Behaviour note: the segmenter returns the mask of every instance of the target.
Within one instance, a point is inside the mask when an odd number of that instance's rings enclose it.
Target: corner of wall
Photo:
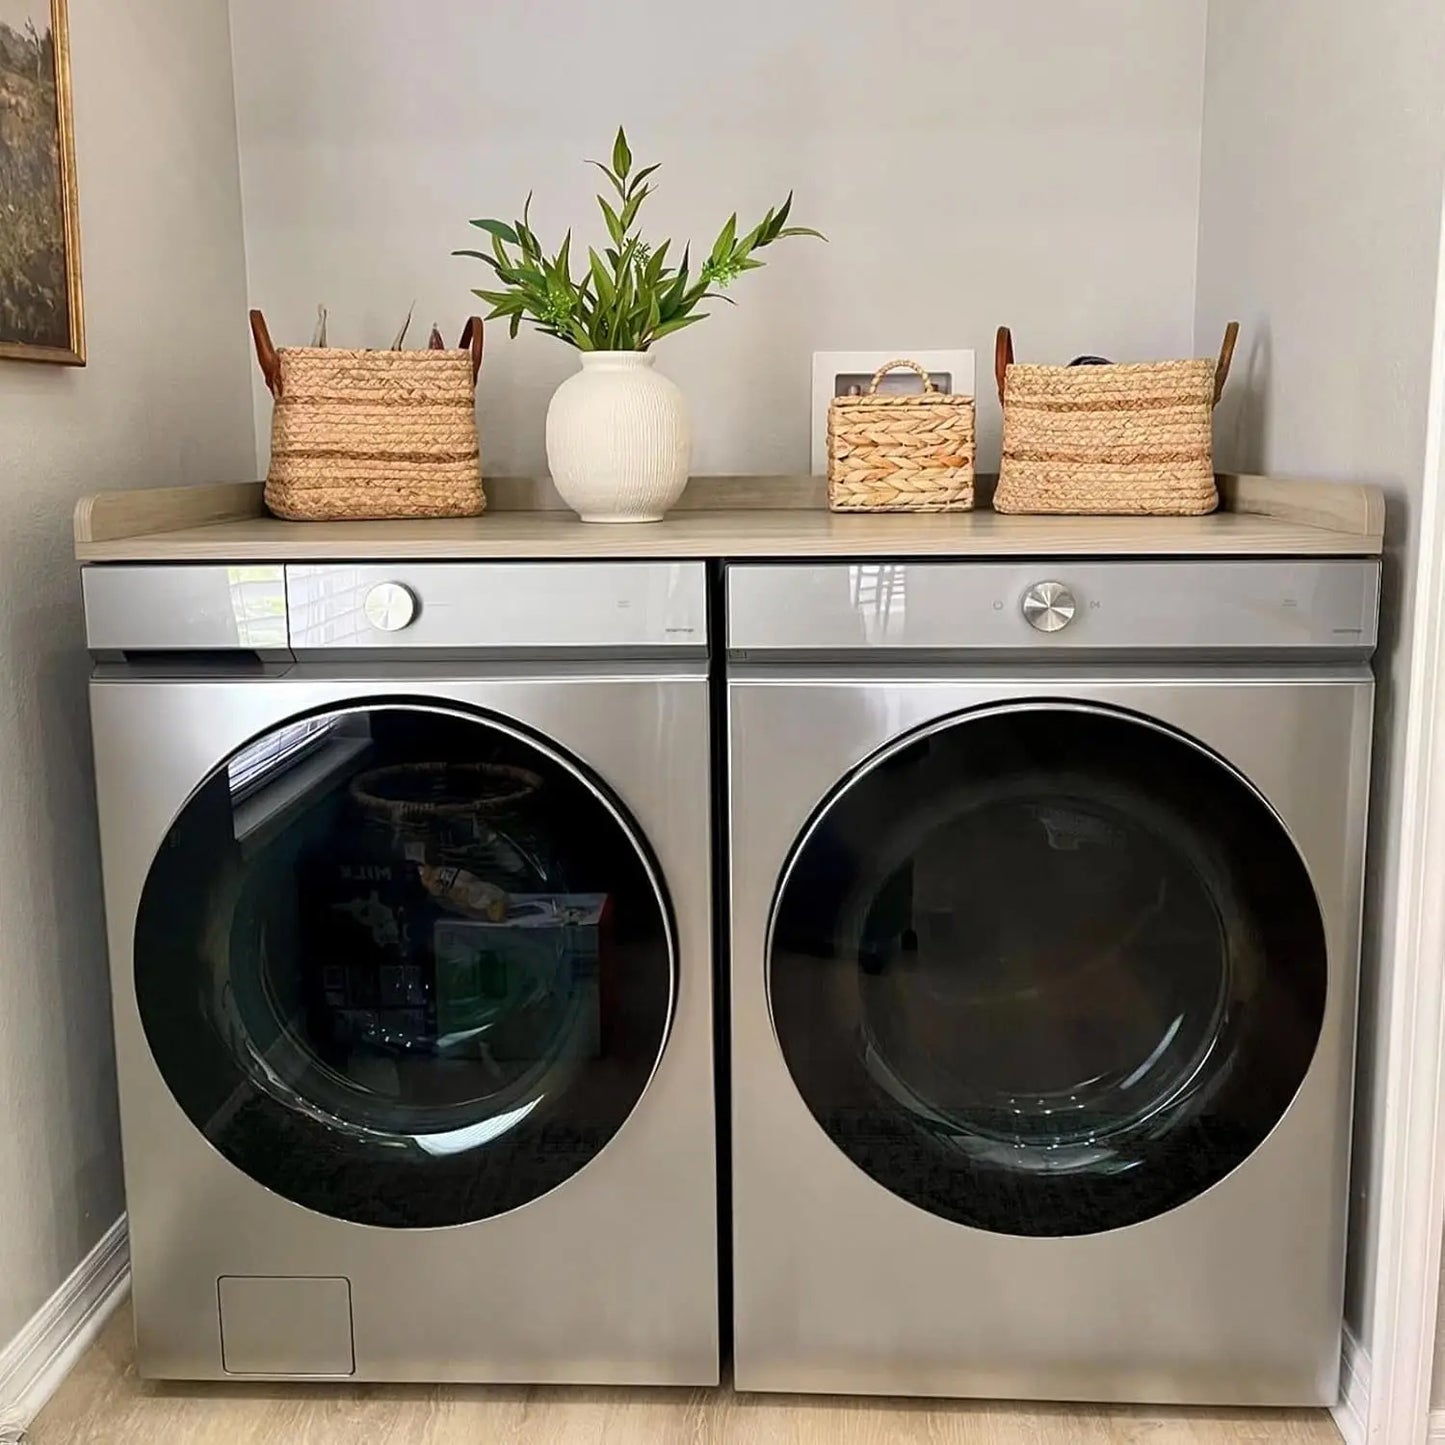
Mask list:
[[[246,216],[245,152],[241,142],[241,112],[236,81],[237,41],[235,19],[236,0],[227,0],[227,24],[229,55],[228,77],[231,108],[234,119],[233,138],[236,150],[236,173],[237,183],[236,210],[242,249],[242,273],[244,297],[248,309],[252,292],[251,251]],[[261,411],[252,405],[252,477],[259,475],[263,441]]]

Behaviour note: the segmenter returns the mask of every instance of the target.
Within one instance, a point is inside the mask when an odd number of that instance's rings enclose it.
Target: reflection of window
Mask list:
[[[863,619],[867,640],[880,643],[888,638],[891,628],[902,623],[906,602],[906,568],[895,564],[857,564],[850,568],[851,600],[855,613]]]
[[[274,566],[245,566],[226,569],[232,611],[236,622],[238,642],[243,646],[266,647],[286,647],[288,639],[286,633],[286,612],[282,569]]]
[[[328,567],[295,575],[288,589],[293,633],[332,647],[371,638],[373,631],[365,616],[364,601],[374,582],[364,570],[358,568]]]
[[[285,725],[241,750],[227,767],[236,839],[254,845],[263,841],[293,806],[304,804],[307,797],[339,780],[348,766],[370,746],[370,727],[365,715],[321,717]]]
[[[254,793],[270,779],[299,762],[302,756],[310,753],[336,725],[336,718],[314,718],[284,726],[270,733],[238,752],[228,767],[229,790],[233,800],[238,801]]]

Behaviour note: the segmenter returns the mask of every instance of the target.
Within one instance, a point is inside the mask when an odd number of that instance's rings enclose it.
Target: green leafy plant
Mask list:
[[[655,163],[633,172],[633,158],[623,129],[618,128],[610,165],[591,160],[605,175],[616,197],[597,196],[610,243],[601,254],[590,246],[577,278],[572,275],[572,231],[551,256],[543,249],[530,225],[530,194],[519,220],[475,219],[471,224],[491,235],[491,251],[459,250],[452,254],[479,259],[494,270],[502,289],[478,289],[473,293],[493,307],[487,319],[507,318],[513,338],[525,318],[542,331],[582,350],[645,350],[663,337],[708,318],[698,307],[708,300],[733,301],[721,293],[742,274],[765,264],[755,254],[782,238],[799,235],[827,239],[811,228],[787,225],[793,194],[749,230],[740,233],[736,212],[724,224],[706,260],[693,272],[689,246],[676,265],[669,264],[672,240],[653,245],[639,234],[640,209],[654,188],[649,178],[660,168]]]

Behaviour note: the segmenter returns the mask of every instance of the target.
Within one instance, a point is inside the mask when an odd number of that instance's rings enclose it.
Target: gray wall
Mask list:
[[[1374,1285],[1367,1248],[1373,1236],[1380,1153],[1383,1023],[1377,1003],[1388,987],[1394,953],[1393,889],[1419,505],[1425,483],[1425,445],[1445,154],[1445,8],[1415,0],[1211,0],[1208,31],[1197,317],[1199,344],[1209,343],[1230,314],[1245,323],[1237,379],[1221,411],[1217,436],[1221,465],[1232,469],[1379,482],[1389,495],[1387,562],[1362,1012],[1348,1320],[1367,1350]]]
[[[70,512],[77,496],[99,488],[244,478],[255,463],[244,339],[244,272],[225,0],[70,0],[89,365],[84,371],[0,361],[0,881],[0,1296],[0,1349],[56,1288],[123,1209],[105,958],[91,786],[84,655],[76,570],[70,554]]]
[[[267,310],[277,341],[306,342],[318,301],[330,305],[332,343],[386,345],[414,296],[422,328],[439,319],[452,340],[489,271],[448,252],[477,242],[468,217],[515,213],[535,185],[534,221],[546,240],[575,223],[588,241],[603,234],[593,199],[600,176],[580,159],[606,154],[616,124],[625,123],[639,159],[663,161],[648,228],[710,243],[730,209],[757,216],[797,186],[796,219],[829,232],[833,243],[785,242],[734,291],[740,305],[660,345],[658,364],[688,392],[694,413],[696,472],[808,471],[810,355],[814,349],[971,346],[979,350],[982,458],[996,457],[997,406],[988,389],[995,326],[1012,324],[1022,357],[1048,361],[1090,350],[1128,360],[1186,353],[1192,341],[1205,0],[1099,0],[1008,6],[993,0],[736,0],[720,9],[653,0],[574,6],[525,0],[436,0],[404,6],[388,0],[245,0],[232,9],[251,301]],[[484,465],[497,473],[545,472],[541,425],[550,391],[577,365],[569,349],[532,334],[510,343],[499,325],[491,336],[482,396]],[[258,425],[264,454],[269,411],[258,389]]]

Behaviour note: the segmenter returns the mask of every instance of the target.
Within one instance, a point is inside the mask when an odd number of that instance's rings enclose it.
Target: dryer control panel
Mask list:
[[[1064,651],[1250,654],[1294,652],[1369,655],[1377,640],[1380,565],[1374,560],[1074,562],[1054,559],[1040,562],[876,562],[736,565],[728,570],[728,647],[735,654],[834,654],[860,651],[951,652]]]

